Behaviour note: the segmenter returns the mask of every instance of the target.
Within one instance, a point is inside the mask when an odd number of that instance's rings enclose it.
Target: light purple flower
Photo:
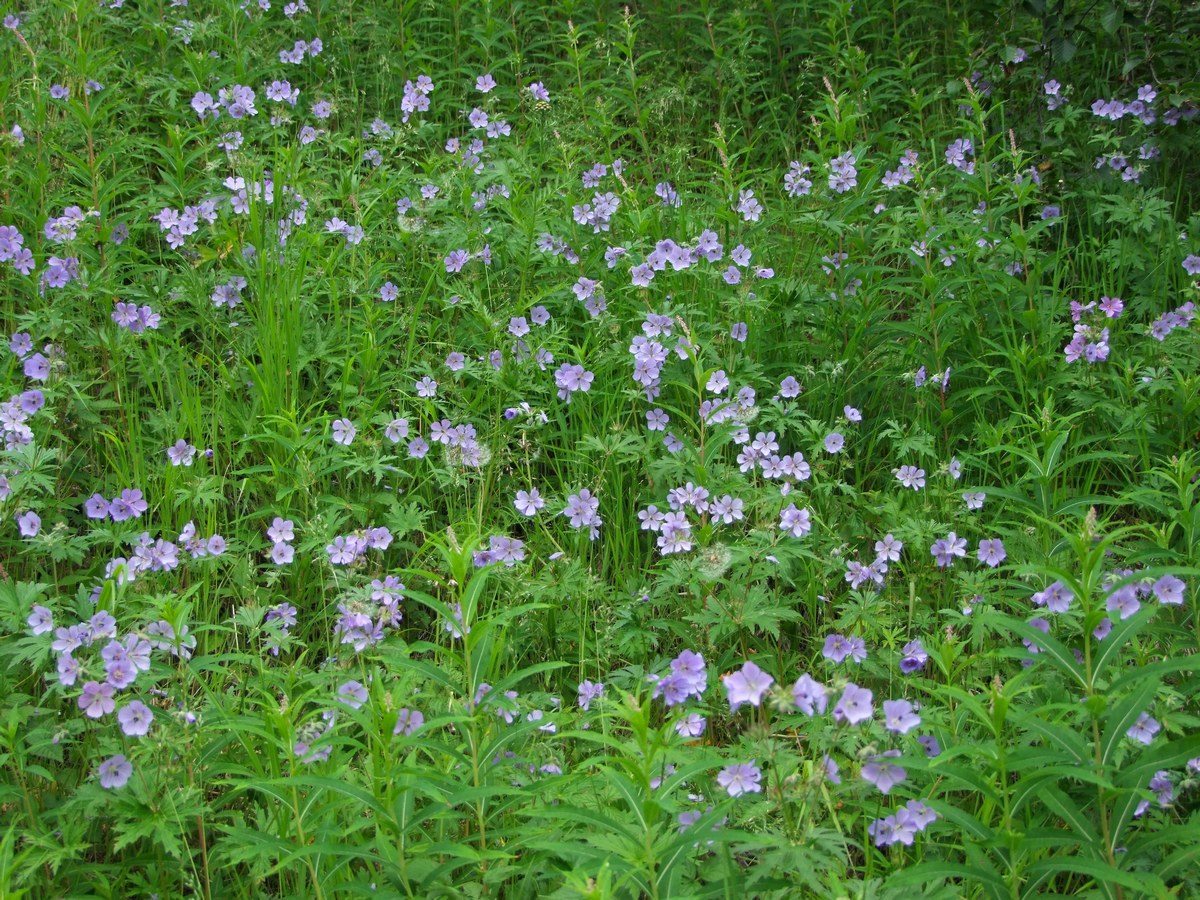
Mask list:
[[[1186,586],[1184,581],[1173,575],[1168,574],[1161,577],[1152,585],[1152,591],[1161,604],[1168,605],[1181,605],[1184,601],[1184,591]]]
[[[78,707],[84,711],[89,718],[97,719],[112,712],[115,708],[114,694],[116,689],[110,684],[87,681],[78,700]]]
[[[827,708],[828,692],[825,686],[811,677],[808,673],[804,673],[797,680],[792,688],[792,695],[795,706],[807,715],[823,714]]]
[[[341,418],[333,421],[331,428],[333,441],[344,446],[349,446],[352,442],[356,434],[356,428],[352,422],[346,418]]]
[[[545,506],[545,502],[537,488],[532,488],[528,490],[518,490],[514,500],[514,505],[518,512],[526,516],[533,516]]]
[[[148,733],[154,717],[152,710],[139,700],[134,700],[124,706],[117,716],[118,720],[123,731],[128,736],[144,736]]]
[[[758,708],[763,696],[774,682],[773,678],[762,670],[754,662],[746,662],[741,669],[721,677],[726,689],[731,710],[735,710],[740,706],[747,703]]]
[[[850,682],[846,686],[833,711],[835,721],[853,725],[869,720],[873,713],[873,692]]]
[[[808,534],[812,528],[810,510],[797,508],[795,504],[791,503],[782,511],[779,526],[780,530],[797,538],[801,538]]]
[[[407,708],[401,708],[398,712],[396,723],[393,730],[393,736],[408,736],[412,734],[424,724],[424,714],[418,710],[411,710]]]
[[[718,784],[725,789],[730,797],[735,797],[750,793],[762,793],[761,780],[762,774],[759,768],[752,763],[744,764],[732,764],[724,768],[717,776]]]
[[[905,734],[912,729],[920,725],[921,719],[916,713],[913,704],[903,699],[883,701],[884,727],[889,731],[900,734]]]
[[[41,519],[34,511],[30,510],[16,517],[16,519],[19,531],[21,536],[29,538],[37,536],[41,528]]]
[[[980,562],[990,567],[995,567],[1005,560],[1007,554],[1001,539],[996,538],[981,540],[976,554]]]
[[[959,538],[954,532],[949,532],[946,537],[936,540],[930,550],[931,554],[935,559],[939,568],[946,568],[953,564],[954,559],[965,557],[967,543],[965,538]]]
[[[863,765],[861,772],[862,778],[874,785],[884,794],[888,794],[892,788],[906,780],[907,774],[905,769],[893,763],[887,761],[888,757],[900,756],[900,750],[891,750],[871,759]]]
[[[98,768],[99,784],[106,789],[119,789],[127,783],[132,774],[132,765],[123,754],[118,754],[103,761]]]
[[[1148,746],[1153,740],[1155,736],[1161,729],[1161,724],[1147,713],[1142,712],[1134,724],[1127,731],[1127,736],[1136,741]]]

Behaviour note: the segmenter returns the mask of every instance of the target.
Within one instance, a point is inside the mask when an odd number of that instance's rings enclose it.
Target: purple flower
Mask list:
[[[1141,606],[1138,597],[1137,586],[1133,584],[1127,584],[1110,591],[1106,598],[1106,608],[1109,613],[1116,613],[1122,621],[1138,612]]]
[[[445,257],[444,261],[445,269],[448,274],[456,273],[461,271],[469,260],[470,256],[469,252],[465,249],[455,249]]]
[[[703,735],[707,724],[706,718],[698,713],[692,712],[676,722],[675,727],[676,732],[682,737],[687,738],[697,738]]]
[[[555,373],[554,377],[558,390],[558,395],[560,399],[569,401],[571,395],[577,391],[589,392],[594,379],[594,374],[584,369],[582,365],[563,364]]]
[[[154,717],[152,711],[140,701],[134,700],[124,706],[118,714],[117,718],[124,733],[128,736],[145,736],[148,732]]]
[[[899,666],[902,674],[911,674],[923,668],[928,660],[928,654],[918,638],[906,644],[902,650],[902,656]]]
[[[545,506],[545,501],[536,487],[529,490],[518,490],[515,497],[514,505],[518,512],[526,516],[533,516]]]
[[[1142,712],[1134,724],[1127,731],[1127,736],[1136,741],[1148,746],[1153,740],[1154,736],[1161,730],[1161,724],[1147,713]]]
[[[10,351],[19,358],[24,358],[32,351],[33,345],[31,336],[24,332],[17,332],[12,335],[9,342]],[[19,232],[9,226],[0,226],[0,262],[4,257],[4,246],[6,239],[4,228],[10,228],[11,233],[16,235],[15,243],[11,244],[14,248],[20,245],[22,239]]]
[[[848,656],[854,663],[861,663],[866,659],[867,653],[864,640],[859,637],[848,637],[838,634],[830,634],[826,639],[822,652],[823,656],[836,664],[841,664]]]
[[[905,465],[898,468],[895,472],[895,476],[905,488],[909,488],[915,491],[918,491],[925,486],[925,470],[911,465]]]
[[[812,527],[811,520],[811,515],[808,509],[799,509],[792,503],[782,511],[779,526],[780,530],[797,538],[802,538],[810,532]]]
[[[845,440],[843,435],[838,432],[832,432],[824,438],[824,446],[827,452],[834,454],[838,453],[844,448]]]
[[[117,754],[103,761],[98,768],[99,784],[106,789],[119,789],[127,783],[133,771],[131,763],[121,754]]]
[[[1000,538],[981,540],[977,552],[977,557],[981,563],[994,568],[1004,561],[1007,555],[1006,551]]]
[[[873,713],[873,694],[869,689],[858,686],[851,681],[846,686],[833,711],[834,721],[854,725],[869,720]]]
[[[26,621],[31,630],[34,635],[39,635],[51,632],[54,628],[52,611],[42,605],[35,605],[32,610]]]
[[[743,704],[747,703],[758,708],[763,696],[775,680],[752,662],[746,662],[741,669],[722,677],[726,690],[731,710],[735,710]]]
[[[139,517],[148,510],[148,503],[144,499],[142,491],[135,489],[123,489],[120,494],[109,503],[109,514],[115,522],[120,522]]]
[[[181,438],[173,445],[165,451],[172,465],[176,467],[185,466],[183,467],[192,466],[197,450],[197,448]]]
[[[34,511],[30,510],[16,517],[17,524],[20,534],[24,537],[34,537],[40,532],[41,526],[41,519]]]
[[[884,794],[888,794],[892,788],[906,779],[907,773],[905,769],[887,761],[887,757],[895,757],[900,755],[900,750],[891,750],[874,757],[864,764],[861,771],[862,778],[875,786]]]
[[[23,369],[25,375],[32,380],[45,382],[49,377],[50,371],[50,364],[48,359],[41,353],[35,353],[25,358]]]
[[[102,684],[95,681],[87,681],[78,700],[78,707],[85,712],[88,717],[97,719],[112,712],[115,708],[114,694],[116,689],[110,684]]]
[[[359,709],[368,699],[368,691],[359,681],[351,680],[339,686],[337,690],[338,700],[353,709]]]
[[[569,496],[566,505],[561,514],[568,519],[571,526],[576,529],[589,528],[594,533],[603,523],[598,513],[599,507],[599,498],[594,496],[589,489],[583,489],[578,493]]]
[[[874,544],[874,548],[877,560],[882,560],[886,562],[894,562],[899,561],[901,552],[904,546],[902,542],[898,540],[889,532],[880,540]]]
[[[1185,582],[1173,575],[1168,575],[1161,576],[1152,586],[1152,591],[1161,604],[1168,605],[1181,605],[1184,601]]]
[[[745,764],[732,764],[724,768],[717,776],[718,784],[725,789],[730,797],[735,797],[748,793],[762,793],[761,781],[762,773],[752,762]]]
[[[935,541],[930,550],[931,554],[935,559],[939,568],[945,568],[951,566],[955,558],[961,558],[965,556],[967,543],[965,538],[960,538],[953,532],[949,532],[946,537]]]
[[[585,711],[589,711],[591,703],[603,696],[605,689],[605,684],[585,680],[578,685],[578,704],[580,708]]]
[[[408,736],[412,734],[424,724],[424,714],[418,710],[411,710],[407,708],[401,708],[398,712],[396,723],[393,730],[393,736]]]
[[[332,438],[334,442],[344,446],[349,446],[353,441],[356,434],[356,429],[353,423],[349,419],[341,418],[334,421],[331,426],[332,434]]]
[[[904,734],[921,724],[921,718],[916,714],[913,704],[906,700],[901,699],[884,701],[882,705],[884,718],[884,726],[889,731],[900,734]]]
[[[810,677],[808,673],[804,673],[797,680],[792,688],[792,695],[795,706],[807,715],[823,714],[827,708],[828,694],[826,687]]]

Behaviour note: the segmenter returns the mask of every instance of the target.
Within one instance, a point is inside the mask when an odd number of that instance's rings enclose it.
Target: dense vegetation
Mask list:
[[[1195,322],[1200,283],[1200,25],[1192,3],[646,2],[501,3],[496,0],[28,0],[0,29],[0,432],[0,895],[130,897],[1200,897],[1200,326]]]

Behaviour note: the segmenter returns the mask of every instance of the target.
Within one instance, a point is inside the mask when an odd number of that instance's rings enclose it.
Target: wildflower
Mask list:
[[[757,222],[761,218],[764,208],[754,195],[753,190],[740,190],[736,210],[743,218],[746,222]]]
[[[846,686],[833,711],[835,721],[855,725],[870,719],[873,713],[873,694],[869,689],[858,686],[851,681]]]
[[[154,717],[152,711],[140,701],[134,700],[124,706],[117,715],[118,721],[124,733],[128,736],[145,736],[148,732]]]
[[[737,797],[747,793],[761,793],[761,770],[752,762],[745,764],[733,764],[726,767],[718,774],[717,779],[719,785],[724,788],[730,797]]]
[[[808,509],[799,509],[792,503],[782,511],[778,528],[786,533],[790,533],[793,537],[802,538],[810,532],[812,527],[811,520],[811,515]]]
[[[558,388],[558,395],[560,399],[568,401],[573,393],[579,391],[588,392],[594,379],[594,374],[580,365],[563,364],[555,373],[555,381]]]
[[[561,515],[567,518],[571,526],[576,529],[589,528],[593,533],[593,540],[599,527],[603,524],[599,514],[599,498],[594,496],[589,489],[583,489],[577,493],[569,496]]]
[[[585,680],[578,685],[578,704],[580,708],[585,711],[589,711],[591,703],[603,696],[605,689],[605,684]]]
[[[536,487],[529,490],[521,490],[517,491],[514,503],[515,508],[523,515],[528,516],[536,515],[538,511],[545,507],[545,501]]]
[[[697,738],[703,735],[707,724],[706,718],[698,713],[692,712],[676,722],[674,727],[676,731],[681,737],[690,738]]]
[[[887,730],[899,734],[904,734],[921,724],[921,719],[916,713],[913,706],[909,701],[901,699],[884,701],[882,705],[884,718],[884,725]]]
[[[52,612],[45,606],[38,604],[33,607],[31,612],[26,621],[31,630],[34,635],[39,635],[51,632],[54,629]]]
[[[424,724],[424,714],[418,710],[411,710],[407,708],[401,708],[398,712],[396,723],[393,730],[393,736],[408,736],[412,734]]]
[[[965,538],[959,538],[954,532],[950,532],[946,536],[934,542],[930,551],[936,561],[939,568],[945,568],[951,566],[955,558],[961,558],[965,557],[967,543]]]
[[[921,641],[917,639],[906,644],[902,649],[902,656],[899,666],[902,674],[911,674],[923,668],[928,660],[928,655]]]
[[[1163,576],[1153,583],[1152,591],[1161,604],[1168,605],[1181,605],[1184,601],[1185,583],[1176,576],[1167,574]]]
[[[860,663],[866,659],[867,653],[864,640],[859,637],[848,637],[838,634],[832,634],[827,637],[821,655],[838,665],[849,657],[853,662]]]
[[[103,761],[98,768],[99,784],[106,789],[119,789],[127,783],[132,774],[132,766],[123,754],[117,754]]]
[[[111,684],[102,684],[95,681],[87,681],[78,700],[78,707],[84,711],[89,718],[97,719],[114,711],[115,707],[114,697],[115,689]]]
[[[899,561],[901,552],[903,548],[903,543],[895,538],[891,533],[887,533],[881,540],[875,542],[874,547],[876,554],[876,559],[893,562]]]
[[[884,794],[888,794],[892,788],[906,779],[907,773],[905,769],[893,763],[888,762],[887,758],[901,755],[899,750],[891,750],[872,758],[862,766],[861,773],[862,778],[875,786]]]
[[[176,467],[192,465],[197,451],[197,448],[181,438],[173,445],[165,451],[172,465]]]
[[[1003,562],[1007,555],[1006,551],[1000,539],[981,539],[977,553],[977,557],[981,563],[993,568]]]
[[[368,691],[359,681],[351,680],[340,685],[337,690],[338,700],[352,709],[359,709],[368,699]]]
[[[39,381],[46,381],[50,373],[50,366],[49,361],[42,353],[35,353],[25,358],[23,369],[25,375],[32,380]]]
[[[40,532],[41,526],[41,517],[31,510],[19,515],[16,519],[19,531],[22,537],[34,537]]]
[[[1127,731],[1127,736],[1136,741],[1148,746],[1153,740],[1154,736],[1161,730],[1161,724],[1147,713],[1143,711],[1136,721]]]
[[[743,704],[747,703],[758,708],[763,696],[775,680],[752,662],[746,662],[741,669],[722,677],[726,690],[731,710],[735,710]]]
[[[804,673],[797,680],[792,688],[792,696],[794,705],[807,715],[822,714],[826,711],[828,699],[827,689],[824,685],[812,678],[808,673]]]

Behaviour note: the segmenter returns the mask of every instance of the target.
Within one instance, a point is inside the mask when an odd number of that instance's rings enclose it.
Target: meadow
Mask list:
[[[1191,2],[772,0],[618,3],[601,0],[23,0],[0,28],[0,897],[995,898],[1200,898],[1200,47],[1200,14]]]

